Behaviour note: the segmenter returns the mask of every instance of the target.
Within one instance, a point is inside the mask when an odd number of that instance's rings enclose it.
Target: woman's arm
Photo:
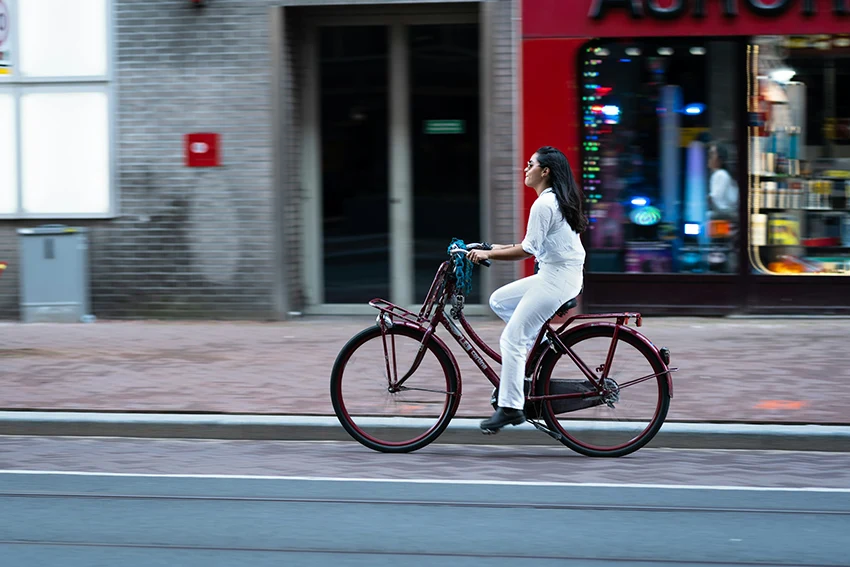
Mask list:
[[[545,236],[551,221],[552,211],[537,200],[532,205],[529,215],[526,236],[522,243],[516,243],[509,245],[493,245],[491,250],[474,250],[468,253],[468,258],[476,264],[484,260],[523,260],[535,255],[526,251],[523,245],[536,252],[540,243]]]
[[[468,253],[468,257],[473,263],[477,264],[481,261],[486,260],[522,260],[532,256],[524,250],[520,244],[512,244],[508,245],[493,245],[492,250],[473,250]]]

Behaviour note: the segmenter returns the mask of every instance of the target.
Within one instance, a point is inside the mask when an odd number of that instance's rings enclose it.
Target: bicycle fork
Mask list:
[[[434,331],[433,327],[426,330],[421,343],[412,363],[410,368],[400,379],[396,380],[398,373],[395,349],[395,340],[393,336],[390,337],[390,343],[389,348],[387,342],[387,332],[394,324],[391,319],[387,314],[382,312],[377,318],[377,323],[381,331],[385,362],[387,372],[388,390],[391,394],[399,391],[406,380],[413,375],[423,361],[429,339],[433,335]]]

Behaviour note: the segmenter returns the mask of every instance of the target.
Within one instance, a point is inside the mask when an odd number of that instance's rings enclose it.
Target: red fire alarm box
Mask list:
[[[219,135],[215,133],[193,133],[185,135],[185,147],[186,165],[189,167],[215,167],[220,165],[219,152],[218,145]]]

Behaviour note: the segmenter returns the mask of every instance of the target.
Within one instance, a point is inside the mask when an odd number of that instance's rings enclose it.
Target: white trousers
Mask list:
[[[577,296],[581,289],[583,276],[581,266],[541,264],[537,274],[510,283],[498,289],[491,295],[489,303],[493,311],[507,324],[500,337],[500,347],[502,362],[498,401],[499,407],[522,409],[524,405],[524,372],[528,352],[543,325],[563,303]]]

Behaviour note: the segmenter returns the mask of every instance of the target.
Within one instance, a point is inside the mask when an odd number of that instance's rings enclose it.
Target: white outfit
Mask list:
[[[711,205],[713,217],[731,217],[736,218],[738,214],[738,189],[737,185],[728,172],[724,169],[718,169],[711,174],[710,179],[710,195],[712,203]]]
[[[499,407],[522,409],[524,405],[524,371],[528,352],[543,325],[563,303],[577,296],[582,287],[585,252],[579,236],[562,216],[554,192],[549,188],[542,192],[531,207],[526,235],[521,245],[523,249],[537,258],[539,265],[538,273],[503,286],[491,295],[489,303],[494,312],[507,324],[500,338],[502,365],[498,401]]]

